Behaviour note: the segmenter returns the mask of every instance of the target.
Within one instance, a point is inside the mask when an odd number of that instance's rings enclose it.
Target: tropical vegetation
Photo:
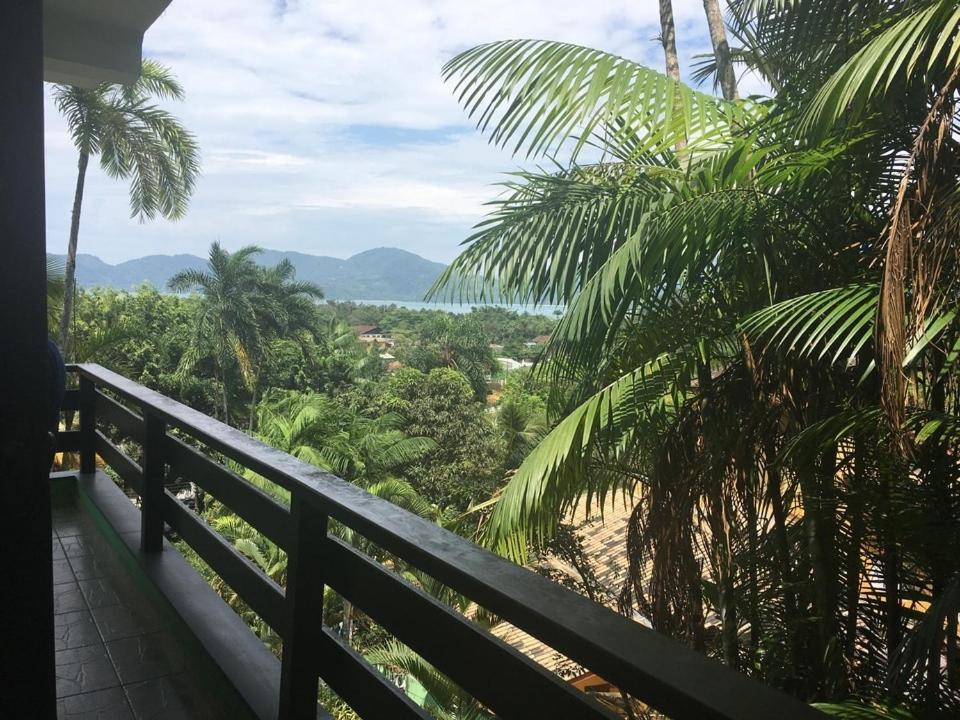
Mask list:
[[[631,570],[618,598],[621,613],[643,615],[658,629],[744,672],[836,711],[879,704],[930,715],[960,712],[960,659],[957,652],[960,570],[958,431],[960,427],[957,206],[957,103],[960,98],[960,10],[954,1],[731,0],[727,17],[734,60],[769,86],[770,96],[738,100],[718,51],[699,68],[704,77],[719,75],[725,98],[704,94],[668,76],[606,52],[556,42],[517,40],[485,44],[454,57],[443,71],[467,111],[494,143],[528,158],[548,157],[554,166],[517,173],[436,289],[474,300],[502,292],[521,300],[569,306],[536,368],[540,379],[567,390],[551,404],[555,424],[501,491],[482,534],[488,544],[521,563],[555,536],[566,513],[584,498],[598,508],[624,497],[634,506],[626,542]]]
[[[76,289],[76,265],[80,223],[89,158],[99,156],[102,170],[112,178],[130,180],[129,193],[131,216],[144,220],[159,216],[177,220],[185,214],[199,171],[199,148],[193,135],[171,114],[155,103],[161,100],[183,100],[184,90],[167,66],[144,59],[138,80],[128,85],[101,84],[93,88],[59,85],[54,87],[53,98],[57,108],[66,120],[69,132],[78,152],[78,167],[65,265],[64,282],[58,339],[60,348],[68,348]]]
[[[960,713],[960,372],[960,267],[957,237],[960,214],[960,9],[954,0],[729,0],[725,19],[718,0],[703,0],[712,50],[689,70],[692,81],[714,83],[715,95],[682,82],[671,0],[659,0],[664,73],[600,50],[545,40],[504,40],[468,49],[448,62],[442,74],[482,133],[523,161],[431,293],[470,302],[510,299],[567,308],[558,321],[486,307],[461,315],[322,301],[321,288],[297,280],[289,262],[263,268],[257,246],[230,252],[214,242],[206,269],[180,273],[160,291],[74,290],[73,269],[86,159],[98,153],[107,172],[130,179],[134,215],[181,215],[196,176],[196,148],[190,135],[148,99],[181,95],[168,71],[151,63],[135,88],[58,89],[81,156],[73,229],[64,272],[50,268],[51,329],[73,327],[68,359],[95,360],[454,531],[476,539],[516,562],[539,566],[550,556],[579,570],[566,585],[748,675],[843,717],[951,717]],[[486,718],[488,711],[343,599],[328,591],[323,621],[439,718]],[[597,513],[626,504],[631,510],[622,544],[627,565],[619,587],[602,587],[570,519],[584,508]],[[219,502],[172,477],[171,487],[240,551],[281,585],[286,578],[286,554]],[[331,531],[484,625],[496,619],[334,522]],[[183,551],[271,648],[280,649],[277,636],[183,544]],[[357,342],[359,325],[375,325],[392,339],[382,346]],[[500,354],[537,361],[532,371],[501,372]],[[750,72],[768,91],[744,98],[736,73]],[[630,719],[657,715],[626,696],[618,708]],[[247,479],[286,504],[285,491],[249,472]],[[353,716],[323,687],[324,704],[340,718]]]
[[[500,406],[487,392],[485,375],[479,398],[468,363],[489,363],[492,339],[486,328],[499,327],[497,338],[552,329],[555,321],[486,309],[455,317],[446,313],[323,303],[320,288],[298,281],[287,262],[269,268],[258,265],[259,248],[246,247],[230,252],[214,242],[205,268],[174,277],[168,294],[146,285],[131,293],[108,288],[79,291],[71,359],[96,362],[251,433],[270,444],[453,531],[470,535],[475,525],[470,508],[487,500],[503,475],[518,464],[542,429],[545,389],[521,371],[507,376]],[[483,718],[487,713],[430,666],[399,645],[347,601],[328,590],[324,606],[325,621],[350,644],[411,691],[420,688],[424,704],[440,718]],[[167,487],[281,586],[286,580],[287,554],[231,510],[195,484],[170,475]],[[280,653],[280,637],[183,542],[176,541],[180,550],[273,651]],[[466,611],[466,602],[335,522],[331,531],[436,595]],[[383,323],[396,337],[395,351],[403,367],[389,369],[382,349],[360,343],[353,323],[358,313]],[[222,461],[283,504],[290,502],[287,491],[221,457]],[[62,286],[57,262],[50,262],[49,295],[55,302]],[[343,719],[353,715],[325,688],[324,704]],[[118,434],[116,439],[134,459],[141,449]],[[51,332],[56,332],[57,317],[51,318]]]

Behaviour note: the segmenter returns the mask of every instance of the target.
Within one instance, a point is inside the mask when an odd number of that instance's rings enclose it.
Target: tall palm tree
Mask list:
[[[287,258],[274,266],[260,269],[257,283],[255,304],[260,328],[260,342],[250,348],[250,371],[247,376],[251,397],[248,429],[252,432],[255,428],[256,414],[261,374],[270,355],[271,345],[275,340],[296,338],[301,339],[315,331],[318,324],[317,301],[323,298],[323,291],[316,284],[295,279],[296,271],[294,266]]]
[[[659,14],[661,29],[660,39],[664,51],[665,63],[665,75],[675,81],[680,81],[680,69],[676,43],[676,29],[672,4],[672,0],[659,0]]]
[[[734,100],[738,97],[736,77],[719,0],[702,0],[706,14],[717,70],[717,76],[723,97],[728,100]]]
[[[626,539],[631,573],[621,596],[623,611],[644,613],[655,627],[807,699],[891,700],[939,712],[960,709],[960,664],[957,653],[960,480],[955,451],[960,429],[960,336],[956,231],[958,183],[956,104],[960,101],[960,11],[949,1],[850,3],[835,1],[734,0],[731,33],[744,45],[737,57],[765,77],[777,95],[763,102],[712,99],[621,57],[557,42],[513,41],[482,45],[451,60],[445,72],[494,141],[536,156],[567,147],[570,162],[555,172],[520,173],[440,283],[569,306],[539,365],[539,373],[573,390],[557,410],[561,419],[510,479],[484,530],[490,545],[522,562],[528,543],[543,544],[581,496],[603,505],[614,493],[629,492],[637,502]],[[580,163],[580,149],[590,142],[602,148],[602,162]],[[708,615],[720,622],[718,635],[708,633]]]
[[[223,422],[229,422],[231,385],[237,370],[245,377],[252,374],[251,356],[261,342],[260,309],[257,304],[257,292],[260,272],[252,258],[262,250],[255,246],[246,246],[232,253],[223,249],[219,242],[214,242],[210,249],[206,270],[188,269],[175,274],[168,282],[169,289],[179,292],[197,290],[201,295],[198,313],[189,352],[181,359],[180,372],[188,372],[201,360],[208,357],[213,360],[216,378],[221,382]]]
[[[143,60],[139,79],[129,85],[102,84],[92,89],[56,84],[53,94],[57,108],[67,121],[72,139],[79,153],[77,176],[65,265],[65,291],[59,334],[60,348],[67,348],[76,287],[76,258],[85,181],[90,157],[99,156],[101,167],[111,177],[130,180],[130,214],[143,220],[159,216],[176,220],[184,215],[199,172],[200,163],[198,146],[194,138],[173,115],[157,106],[155,100],[183,100],[183,89],[167,67],[150,60]]]
[[[46,254],[47,299],[48,331],[52,337],[58,324],[59,314],[62,310],[65,291],[65,262],[54,255]]]

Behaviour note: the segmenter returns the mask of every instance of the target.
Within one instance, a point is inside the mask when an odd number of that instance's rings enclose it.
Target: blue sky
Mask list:
[[[439,75],[442,64],[460,50],[491,40],[525,37],[562,40],[605,49],[657,68],[663,67],[655,0],[301,0],[174,0],[145,37],[144,54],[170,65],[185,87],[187,100],[169,106],[197,136],[203,153],[203,173],[186,219],[174,223],[158,220],[142,224],[129,217],[126,184],[109,179],[91,163],[78,248],[112,263],[149,254],[204,253],[214,239],[233,249],[252,242],[270,248],[344,257],[381,245],[405,248],[434,260],[448,262],[484,212],[483,203],[495,195],[501,174],[519,168],[520,160],[488,144],[467,119]],[[50,252],[65,252],[77,160],[63,121],[48,101],[46,123],[47,161],[47,242]],[[674,0],[682,67],[688,71],[693,55],[710,50],[701,0]],[[743,92],[753,90],[747,78]]]

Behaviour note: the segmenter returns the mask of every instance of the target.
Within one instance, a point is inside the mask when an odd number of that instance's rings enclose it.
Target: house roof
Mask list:
[[[550,339],[550,335],[539,335],[533,338],[532,342],[540,345],[544,345],[548,343]]]
[[[617,498],[601,510],[595,506],[588,508],[585,497],[567,515],[564,522],[574,527],[584,552],[600,585],[613,593],[617,593],[627,579],[628,563],[626,544],[627,528],[634,504],[629,499]],[[492,627],[491,632],[541,665],[567,679],[573,678],[583,673],[583,668],[556,650],[509,623],[502,622]],[[551,554],[537,565],[542,569],[578,580],[580,576],[570,564]],[[604,604],[615,610],[613,598],[609,597]]]
[[[354,326],[354,330],[358,335],[362,335],[371,334],[371,332],[380,330],[380,327],[376,325],[367,325],[363,324],[361,325]]]

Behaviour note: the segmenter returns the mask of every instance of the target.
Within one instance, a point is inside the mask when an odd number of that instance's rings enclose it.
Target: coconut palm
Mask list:
[[[54,86],[53,97],[58,110],[65,118],[73,141],[79,153],[78,170],[65,265],[65,292],[59,332],[59,345],[67,349],[76,285],[76,258],[86,174],[91,157],[99,156],[101,167],[110,177],[130,180],[130,214],[143,220],[160,216],[169,219],[178,219],[184,215],[199,171],[199,149],[194,138],[173,115],[157,106],[156,100],[183,100],[183,89],[167,67],[151,60],[143,60],[139,79],[129,85],[102,84],[92,89],[61,85]]]
[[[47,297],[48,330],[51,336],[55,334],[64,299],[65,289],[65,262],[59,257],[47,254],[46,259]]]
[[[620,598],[624,612],[642,612],[657,628],[809,700],[890,700],[931,711],[960,708],[957,638],[960,485],[955,450],[960,419],[958,298],[955,220],[960,11],[952,1],[848,3],[833,0],[737,0],[731,4],[731,35],[744,45],[733,54],[766,78],[776,95],[762,103],[708,97],[621,57],[561,43],[512,40],[474,48],[450,61],[445,74],[494,142],[531,155],[564,153],[560,169],[517,174],[440,283],[473,297],[499,291],[525,300],[568,305],[537,370],[571,393],[556,410],[560,420],[507,483],[484,531],[489,544],[522,562],[529,544],[549,541],[567,511],[583,496],[601,505],[623,492],[636,502],[627,537],[631,573]],[[600,161],[580,162],[586,144],[598,147]]]
[[[179,292],[194,290],[199,292],[201,296],[189,352],[181,360],[179,371],[185,373],[191,371],[204,357],[213,359],[215,377],[221,383],[223,422],[229,422],[232,384],[238,372],[246,378],[252,374],[251,357],[261,342],[260,311],[257,294],[260,271],[252,258],[262,250],[255,246],[246,246],[232,253],[223,249],[218,241],[211,245],[206,270],[188,269],[175,274],[168,282],[169,289]]]
[[[261,376],[265,362],[269,359],[272,343],[279,339],[305,339],[317,328],[318,320],[316,301],[323,299],[323,292],[316,284],[295,279],[296,269],[288,259],[284,259],[275,266],[259,269],[255,303],[260,331],[260,341],[249,348],[249,371],[245,376],[251,394],[249,424],[251,433],[255,428],[256,413]]]
[[[724,98],[728,100],[736,99],[738,95],[737,88],[737,82],[719,0],[703,0],[717,68],[717,79]]]

